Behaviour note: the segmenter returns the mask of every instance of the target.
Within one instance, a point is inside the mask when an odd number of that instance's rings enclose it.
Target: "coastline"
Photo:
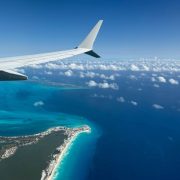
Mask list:
[[[57,168],[61,167],[61,163],[74,140],[82,133],[91,133],[91,128],[86,125],[81,125],[83,126],[73,128],[61,126],[50,128],[43,132],[34,134],[33,135],[15,136],[10,137],[0,136],[0,143],[1,147],[0,152],[0,167],[1,165],[0,179],[21,179],[25,176],[30,177],[27,179],[33,179],[50,180],[55,179],[57,170]],[[32,175],[31,171],[34,167],[34,164],[37,160],[39,162],[34,170]],[[26,163],[28,160],[28,169],[24,166],[21,165]],[[22,162],[17,165],[16,162],[18,161]],[[5,173],[10,170],[13,173]],[[22,173],[22,168],[25,173]],[[15,176],[13,177],[14,172]],[[8,165],[8,170],[7,168]]]
[[[61,126],[57,126],[59,127],[50,128],[47,130],[40,133],[37,133],[32,135],[14,136],[0,136],[0,145],[3,142],[8,142],[8,146],[0,149],[0,161],[4,159],[6,159],[10,157],[11,156],[13,156],[20,147],[26,146],[38,143],[38,141],[45,137],[46,136],[50,135],[53,132],[55,132],[63,130],[65,131],[65,128]]]
[[[58,154],[54,156],[52,161],[49,164],[48,168],[42,172],[41,180],[53,180],[57,169],[61,163],[63,159],[69,148],[75,139],[82,133],[90,133],[91,131],[90,127],[86,125],[80,128],[73,128],[73,130],[72,132],[72,128],[68,129],[67,128],[68,139],[64,141],[63,145],[62,145],[57,149],[59,152]]]

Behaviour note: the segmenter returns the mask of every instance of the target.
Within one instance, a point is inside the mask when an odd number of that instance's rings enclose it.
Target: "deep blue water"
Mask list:
[[[160,83],[160,88],[155,88],[150,80],[149,74],[142,76],[137,80],[132,80],[128,79],[129,73],[127,72],[122,74],[117,81],[119,85],[119,90],[87,89],[74,89],[70,90],[27,82],[10,84],[3,83],[0,87],[0,111],[1,109],[0,131],[1,135],[30,134],[57,125],[72,125],[89,124],[96,129],[96,133],[89,135],[83,135],[76,140],[70,149],[69,153],[64,160],[63,168],[58,170],[63,174],[64,179],[77,179],[98,180],[102,179],[125,180],[179,180],[180,178],[180,113],[178,109],[180,108],[180,86]],[[94,94],[112,95],[112,98],[95,98],[91,96]],[[34,108],[33,103],[40,100],[44,102],[44,106]],[[117,102],[114,98],[122,96],[127,100],[123,103]],[[159,110],[152,107],[153,103],[162,105],[164,109]],[[137,101],[139,106],[133,106],[130,102],[132,100]],[[140,76],[137,72],[136,77]]]

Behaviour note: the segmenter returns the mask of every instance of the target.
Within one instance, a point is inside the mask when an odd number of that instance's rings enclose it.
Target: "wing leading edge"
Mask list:
[[[99,58],[100,56],[95,53],[92,49],[93,49],[94,42],[96,38],[101,26],[104,20],[100,20],[94,27],[88,35],[80,45],[74,49],[65,51],[59,51],[55,52],[38,54],[34,55],[29,55],[14,57],[0,58],[0,81],[5,80],[3,81],[16,80],[26,80],[27,76],[24,75],[16,72],[17,71],[13,71],[13,69],[18,68],[25,66],[32,65],[40,64],[63,59],[71,57],[85,53],[94,57]]]

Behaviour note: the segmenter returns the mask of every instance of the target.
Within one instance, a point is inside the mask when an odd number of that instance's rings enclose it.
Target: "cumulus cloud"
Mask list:
[[[151,81],[154,82],[157,80],[153,77],[151,77]]]
[[[45,71],[44,73],[47,75],[51,75],[54,74],[50,71]]]
[[[144,70],[145,71],[149,71],[151,69],[146,65],[142,65],[142,67]]]
[[[131,75],[130,74],[129,79],[133,80],[137,80],[136,76],[135,75]]]
[[[159,82],[164,83],[166,83],[166,79],[162,76],[158,76],[160,77],[157,77],[159,81]]]
[[[44,102],[42,101],[38,101],[33,104],[35,107],[43,106],[44,104]]]
[[[132,105],[137,106],[139,104],[135,101],[130,101],[130,102]]]
[[[70,69],[77,70],[84,70],[84,66],[82,64],[78,64],[73,63],[69,64],[68,68],[69,66]]]
[[[108,76],[102,73],[103,74],[92,72],[93,71],[89,71],[87,72],[80,72],[80,77],[83,78],[92,78],[90,79],[94,78],[98,78],[106,80],[110,80],[114,81],[115,80],[115,76],[116,76],[118,75],[114,74]]]
[[[157,88],[161,87],[157,84],[152,85]]]
[[[110,88],[110,84],[106,82],[102,82],[104,83],[99,83],[99,87],[102,88],[107,89],[105,88]]]
[[[85,78],[84,74],[81,72],[80,73],[80,78]]]
[[[178,85],[180,83],[178,81],[172,78],[170,80],[169,78],[169,83],[173,85]]]
[[[63,74],[68,77],[71,77],[73,74],[74,73],[70,70],[67,71]]]
[[[130,68],[132,72],[133,71],[139,71],[139,70],[138,66],[137,66],[133,64],[132,64]]]
[[[58,69],[59,69],[59,65],[58,65],[54,63],[47,63],[46,65],[45,63],[45,68],[53,70]]]
[[[110,63],[112,64],[100,64],[93,67],[93,69],[97,69],[106,71],[110,70],[108,71],[115,71],[119,70],[118,66],[115,66],[117,65]]]
[[[35,64],[27,66],[34,69],[39,69],[43,68],[43,65],[41,64]]]
[[[153,104],[152,106],[156,109],[164,109],[164,107],[158,104]]]
[[[111,80],[115,80],[115,75],[110,75],[109,78]]]
[[[91,80],[88,82],[87,81],[87,85],[90,87],[96,87],[98,85],[95,81]]]
[[[99,88],[107,89],[108,88],[112,89],[117,90],[119,89],[118,85],[116,83],[112,83],[102,82],[104,83],[99,83]]]
[[[149,71],[154,72],[153,74],[157,73],[158,72],[180,72],[180,62],[179,60],[169,59],[159,59],[155,60],[154,58],[152,59],[145,59],[145,58],[137,60],[132,59],[132,60],[121,61],[113,60],[109,59],[108,61],[104,60],[98,61],[100,60],[88,60],[84,59],[82,60],[73,58],[73,59],[68,60],[68,59],[54,63],[48,63],[41,65],[32,65],[28,67],[39,69],[40,68],[56,69],[63,70],[70,70],[68,69],[75,70],[80,70],[85,71],[83,70],[90,71],[94,70],[109,71],[130,71],[128,70],[134,71],[138,71],[142,72],[145,71]]]
[[[116,100],[119,102],[124,103],[125,101],[124,97],[118,97]]]
[[[88,73],[84,73],[84,76],[91,78],[95,78],[93,77],[97,76],[97,74],[93,72],[86,72]]]
[[[104,89],[111,89],[118,90],[119,88],[117,84],[115,83],[110,83],[106,82],[98,83],[92,80],[91,79],[88,83],[87,81],[87,85],[90,87],[96,87]]]
[[[107,80],[115,80],[115,76],[114,75],[106,76],[105,74],[101,74],[100,73],[99,78]]]

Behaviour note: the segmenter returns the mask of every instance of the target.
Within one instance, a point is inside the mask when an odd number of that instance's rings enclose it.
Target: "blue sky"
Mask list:
[[[172,58],[170,57],[180,58],[180,2],[176,0],[113,0],[109,1],[101,0],[31,0],[27,1],[23,0],[0,0],[0,56],[8,56],[44,52],[71,48],[77,46],[94,24],[100,19],[104,19],[104,23],[95,45],[95,50],[104,57],[134,58],[147,57],[155,57],[153,56]]]

